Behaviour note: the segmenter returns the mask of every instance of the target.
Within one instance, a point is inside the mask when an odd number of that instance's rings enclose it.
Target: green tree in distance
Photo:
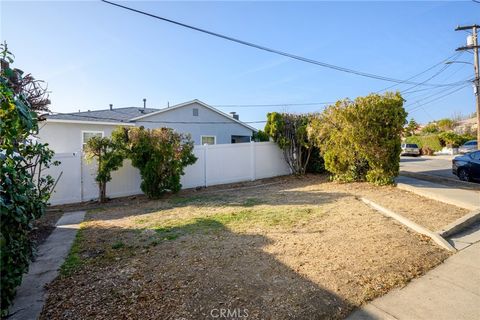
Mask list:
[[[420,127],[418,123],[412,118],[411,118],[408,124],[405,128],[405,136],[411,136],[415,134],[415,133],[419,128]]]

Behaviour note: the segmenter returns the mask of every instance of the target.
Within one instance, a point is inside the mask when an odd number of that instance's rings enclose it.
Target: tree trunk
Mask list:
[[[104,203],[102,202],[106,202],[106,182],[100,182],[99,185],[99,202]]]

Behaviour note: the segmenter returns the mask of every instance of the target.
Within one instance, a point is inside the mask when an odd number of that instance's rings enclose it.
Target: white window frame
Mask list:
[[[203,140],[204,137],[210,138],[212,137],[214,138],[214,142],[213,145],[216,145],[216,136],[214,135],[201,135],[200,137],[200,141],[201,145],[204,145]]]
[[[82,130],[81,133],[81,142],[82,140],[81,146],[81,150],[83,150],[86,143],[84,140],[84,133],[91,133],[96,134],[100,133],[102,138],[104,137],[104,131],[92,130]]]

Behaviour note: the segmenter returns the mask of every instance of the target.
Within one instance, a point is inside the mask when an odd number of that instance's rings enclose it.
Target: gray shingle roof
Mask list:
[[[55,114],[46,116],[47,119],[74,120],[81,121],[113,122],[129,122],[130,119],[154,112],[158,111],[161,109],[148,108],[128,107],[123,108],[117,108],[101,110],[95,110],[83,112],[70,113],[66,114]]]

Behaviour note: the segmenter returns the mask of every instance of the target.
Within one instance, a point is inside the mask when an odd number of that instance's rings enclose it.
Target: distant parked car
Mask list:
[[[480,151],[474,151],[461,156],[455,157],[452,161],[452,173],[457,176],[460,180],[465,181],[480,181]]]
[[[466,153],[477,150],[478,148],[478,144],[477,140],[471,140],[469,141],[468,141],[461,146],[459,147],[458,151],[463,154]]]
[[[420,149],[417,144],[401,144],[401,150],[402,148],[401,155],[406,155],[419,156],[420,154]]]

